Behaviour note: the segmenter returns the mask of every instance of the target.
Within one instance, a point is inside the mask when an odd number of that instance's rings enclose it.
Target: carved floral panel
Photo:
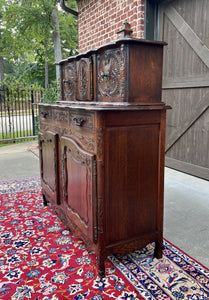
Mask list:
[[[75,72],[74,63],[68,63],[64,66],[63,71],[63,90],[64,96],[63,94],[64,100],[74,100],[75,92]]]
[[[57,123],[61,123],[59,122],[63,123],[68,124],[69,116],[69,111],[67,110],[68,111],[64,110],[60,110],[56,109],[57,110],[53,110],[53,120]]]
[[[92,77],[91,70],[91,60],[86,58],[81,58],[77,63],[77,93],[76,98],[79,100],[91,100],[91,75]]]
[[[126,93],[127,73],[126,75],[127,67],[127,51],[125,47],[123,47],[116,49],[110,49],[99,55],[97,59],[98,66],[97,83],[97,91],[99,100],[107,99],[111,99],[111,101],[125,101],[122,99],[126,97]]]

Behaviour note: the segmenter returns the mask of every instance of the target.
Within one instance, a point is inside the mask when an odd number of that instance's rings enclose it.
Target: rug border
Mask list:
[[[185,255],[189,257],[190,259],[194,261],[202,267],[205,268],[209,273],[209,268],[204,265],[200,262],[191,256],[183,250],[171,242],[165,238],[163,237],[164,240],[171,245],[181,252]]]
[[[149,292],[150,291],[144,290],[145,294],[143,294],[143,292],[141,289],[141,284],[135,277],[133,281],[133,276],[129,269],[127,269],[127,267],[120,262],[114,254],[108,256],[108,258],[113,264],[123,275],[132,285],[140,296],[141,297],[145,300],[152,300],[157,299]],[[178,251],[180,252],[193,262],[199,266],[196,266],[197,269],[202,268],[205,270],[203,271],[204,270],[200,271],[200,272],[204,273],[204,271],[208,272],[209,272],[209,269],[201,263],[175,245],[171,242],[169,241],[165,238],[163,238],[163,242],[167,243],[168,245],[164,244],[165,248],[166,247],[169,245]],[[146,294],[147,292],[147,296]]]

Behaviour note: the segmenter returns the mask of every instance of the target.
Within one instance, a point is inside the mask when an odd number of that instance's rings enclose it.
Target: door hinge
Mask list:
[[[94,192],[93,190],[94,196],[94,213],[93,211],[94,215],[94,241],[96,244],[98,237],[98,210],[97,193],[97,166],[96,159],[94,159],[93,166],[93,182],[94,182],[93,186]]]

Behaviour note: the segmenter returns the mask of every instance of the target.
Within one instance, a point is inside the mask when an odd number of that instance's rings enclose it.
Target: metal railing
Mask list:
[[[24,89],[10,90],[7,88],[0,88],[0,143],[11,143],[23,139],[29,139],[36,138],[38,133],[38,110],[37,103],[42,102],[42,91]]]

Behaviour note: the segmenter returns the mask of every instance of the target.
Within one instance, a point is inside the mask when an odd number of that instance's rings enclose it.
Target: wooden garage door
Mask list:
[[[172,1],[167,1],[159,6],[160,10],[160,38],[169,44],[165,47],[164,56],[163,99],[165,103],[171,105],[173,109],[168,112],[167,123],[166,152],[166,165],[181,171],[209,180],[209,0],[174,0]]]

